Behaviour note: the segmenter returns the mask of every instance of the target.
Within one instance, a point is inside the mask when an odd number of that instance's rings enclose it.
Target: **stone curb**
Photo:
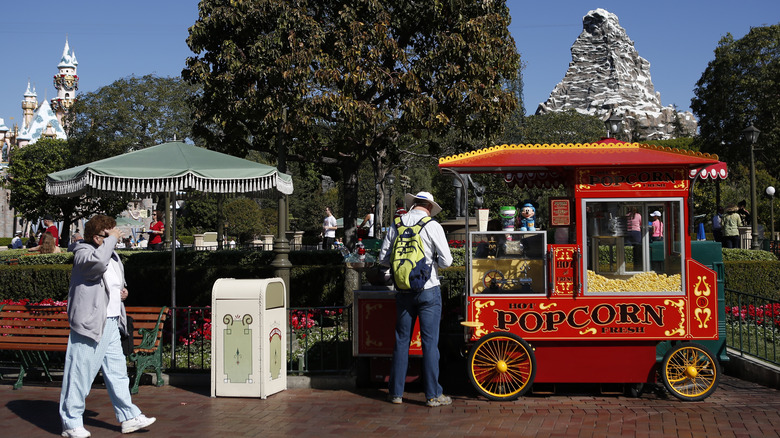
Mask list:
[[[745,355],[736,350],[727,348],[727,353],[730,359],[729,362],[722,363],[724,373],[737,378],[759,384],[776,389],[780,389],[780,367],[770,363],[751,356]]]
[[[287,385],[288,389],[316,389],[339,390],[351,390],[356,388],[356,378],[352,376],[299,376],[289,375],[287,378]],[[211,383],[211,375],[199,373],[177,373],[169,374],[163,373],[163,381],[166,385],[170,385],[178,387],[210,387]]]

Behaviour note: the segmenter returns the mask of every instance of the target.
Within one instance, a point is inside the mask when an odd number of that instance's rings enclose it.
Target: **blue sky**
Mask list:
[[[153,74],[164,76],[179,75],[190,52],[185,42],[189,28],[197,18],[197,0],[136,0],[129,2],[86,0],[64,4],[60,1],[40,0],[33,5],[20,1],[6,2],[1,6],[0,41],[2,52],[0,74],[0,116],[8,126],[21,121],[21,103],[28,79],[35,85],[39,101],[57,96],[52,82],[67,36],[79,62],[79,93],[92,92],[125,76]],[[528,114],[532,114],[539,103],[545,101],[554,87],[563,77],[571,60],[570,49],[582,29],[582,18],[590,9],[603,8],[616,15],[641,56],[649,61],[655,90],[660,92],[662,105],[676,104],[680,110],[688,110],[695,84],[706,67],[720,38],[728,33],[739,39],[753,27],[780,23],[780,2],[776,0],[744,0],[737,2],[722,0],[698,1],[687,0],[644,2],[629,1],[535,0],[508,0],[512,21],[510,28],[524,63],[525,106]]]

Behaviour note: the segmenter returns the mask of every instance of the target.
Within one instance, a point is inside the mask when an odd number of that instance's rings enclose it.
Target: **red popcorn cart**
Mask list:
[[[707,398],[717,388],[721,372],[718,355],[724,343],[719,323],[725,321],[723,305],[718,302],[718,273],[692,257],[690,234],[691,175],[710,166],[722,165],[714,155],[608,139],[591,144],[501,145],[439,159],[439,169],[463,181],[469,174],[490,173],[504,179],[522,200],[524,187],[558,188],[555,196],[537,200],[544,207],[546,217],[536,218],[536,227],[512,229],[485,226],[483,220],[475,231],[466,223],[466,265],[465,321],[469,379],[480,394],[492,400],[512,400],[526,393],[534,384],[577,383],[623,384],[640,392],[643,384],[661,382],[674,397],[691,401]],[[491,210],[490,216],[497,219],[501,212]]]

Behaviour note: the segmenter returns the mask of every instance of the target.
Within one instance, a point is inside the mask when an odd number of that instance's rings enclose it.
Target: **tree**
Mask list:
[[[269,219],[269,213],[263,213],[257,203],[251,199],[242,197],[225,202],[224,208],[225,220],[228,235],[232,235],[238,238],[240,243],[244,243],[251,242],[255,236],[262,233],[273,234],[274,228],[269,224],[275,220],[272,212]]]
[[[82,164],[163,143],[176,138],[182,141],[192,137],[192,110],[189,103],[189,98],[194,92],[195,88],[178,78],[162,77],[147,75],[140,78],[132,76],[118,80],[93,92],[82,94],[72,107],[65,124],[71,145],[75,163]]]
[[[732,164],[741,163],[749,165],[748,143],[740,137],[741,131],[751,123],[762,131],[756,147],[764,150],[756,153],[756,159],[761,161],[777,180],[780,163],[780,98],[780,29],[780,25],[753,28],[743,38],[736,40],[729,33],[720,40],[715,50],[715,58],[710,62],[696,85],[691,105],[692,110],[699,118],[701,151],[718,154],[722,160]]]
[[[13,151],[7,179],[6,186],[11,192],[10,206],[18,211],[27,221],[36,221],[49,213],[57,220],[63,220],[63,230],[68,230],[71,224],[80,219],[89,217],[97,213],[111,214],[116,215],[126,207],[126,201],[115,197],[104,197],[97,199],[84,196],[73,198],[60,198],[47,194],[45,188],[46,176],[50,173],[65,169],[73,166],[67,141],[56,139],[40,139],[34,143]],[[67,246],[69,236],[61,236],[61,245]]]
[[[598,117],[581,114],[573,110],[558,112],[551,112],[544,114],[534,115],[526,117],[520,132],[522,143],[535,144],[544,144],[588,143],[599,141],[605,134],[603,122]]]
[[[390,2],[372,1],[204,0],[199,4],[200,18],[190,29],[188,44],[196,55],[188,59],[183,78],[203,88],[195,97],[196,132],[213,140],[216,146],[241,156],[251,149],[279,152],[277,167],[286,171],[286,160],[312,161],[339,167],[344,191],[343,210],[348,241],[354,234],[354,220],[357,216],[358,170],[368,162],[372,164],[377,196],[375,204],[381,208],[385,176],[400,160],[404,147],[421,148],[428,154],[438,154],[440,145],[437,139],[454,130],[480,138],[499,130],[518,100],[502,85],[515,77],[520,59],[508,30],[509,12],[504,1]]]

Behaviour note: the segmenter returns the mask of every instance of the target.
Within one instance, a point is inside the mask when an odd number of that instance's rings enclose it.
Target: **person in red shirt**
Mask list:
[[[44,233],[48,232],[54,237],[55,241],[55,246],[59,246],[59,231],[54,224],[54,218],[48,214],[44,216],[43,221],[45,228]],[[38,244],[40,246],[43,242],[43,234],[42,233],[40,238]]]
[[[154,211],[152,214],[152,221],[150,225],[149,233],[149,237],[148,248],[156,250],[162,250],[163,248],[162,236],[164,232],[164,224],[161,220],[163,216],[162,212]]]
[[[407,213],[407,211],[404,207],[404,205],[403,200],[397,198],[395,204],[396,210],[394,214],[394,218],[399,217]]]

